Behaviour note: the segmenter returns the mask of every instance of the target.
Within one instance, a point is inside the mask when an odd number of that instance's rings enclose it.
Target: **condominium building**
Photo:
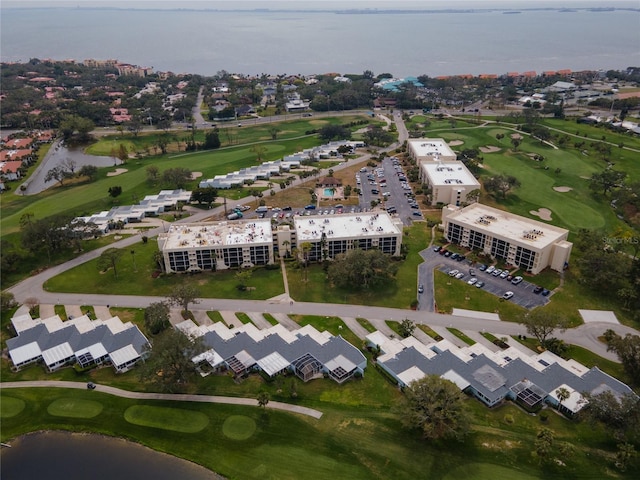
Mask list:
[[[400,255],[403,230],[401,221],[383,212],[368,212],[355,214],[317,215],[309,216],[295,215],[292,224],[283,224],[274,229],[270,219],[242,220],[172,225],[167,233],[161,234],[158,238],[159,248],[163,255],[167,272],[190,272],[255,266],[271,264],[280,256],[285,256],[297,247],[300,252],[304,244],[308,244],[304,254],[309,261],[334,258],[339,254],[357,248],[365,250],[376,248],[387,254],[395,256]]]
[[[420,164],[419,174],[421,181],[426,184],[431,188],[431,204],[435,205],[439,203],[459,206],[464,203],[468,203],[467,195],[471,192],[481,188],[478,181],[461,161],[437,162],[425,161]]]
[[[410,157],[419,165],[424,161],[454,161],[458,158],[456,155],[444,139],[438,138],[433,139],[425,138],[418,139],[412,139],[408,140],[408,152]]]
[[[159,248],[163,255],[167,272],[190,272],[208,270],[219,270],[231,268],[246,267],[269,264],[274,262],[273,236],[271,221],[267,219],[259,219],[248,221],[228,221],[191,224],[172,225],[167,233],[158,236]]]
[[[305,217],[295,217],[294,222],[296,241],[299,250],[305,242],[309,247],[305,254],[310,261],[316,261],[324,258],[333,259],[338,255],[357,248],[364,250],[376,248],[387,254],[395,256],[400,254],[403,230],[401,220],[393,218],[386,213],[366,212],[366,213]]]
[[[535,275],[548,267],[561,272],[568,264],[573,243],[567,241],[568,230],[517,215],[481,204],[476,203],[463,208],[449,205],[442,210],[442,222],[446,239],[451,242],[472,249],[481,251],[494,258],[498,258]]]

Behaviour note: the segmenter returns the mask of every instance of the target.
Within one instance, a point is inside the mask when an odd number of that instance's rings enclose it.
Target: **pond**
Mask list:
[[[78,434],[54,431],[56,432],[39,432],[23,436],[10,442],[11,448],[3,446],[0,451],[2,480],[12,480],[45,478],[49,480],[111,480],[115,478],[122,480],[148,478],[159,480],[189,479],[194,480],[224,480],[222,477],[196,464],[168,455],[160,453],[132,442],[121,439],[92,434]]]

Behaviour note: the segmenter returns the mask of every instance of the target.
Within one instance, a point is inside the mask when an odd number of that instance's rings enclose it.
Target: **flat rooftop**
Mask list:
[[[429,178],[431,185],[439,186],[442,185],[463,185],[480,187],[480,184],[462,162],[457,161],[453,162],[445,162],[423,163],[421,166]]]
[[[521,244],[528,244],[532,247],[540,249],[567,237],[568,230],[517,215],[484,205],[475,203],[447,215],[447,219],[491,234],[495,236],[513,240]]]
[[[305,241],[319,241],[324,231],[328,240],[339,238],[374,237],[388,235],[403,234],[388,214],[381,212],[367,212],[355,214],[317,215],[310,217],[294,217],[294,223],[298,244]]]
[[[172,225],[166,235],[166,239],[163,249],[169,249],[200,248],[208,246],[227,246],[253,244],[263,244],[272,242],[272,233],[271,222],[268,218],[243,221],[228,221],[178,225]]]
[[[424,138],[420,139],[413,139],[408,141],[412,149],[418,157],[423,157],[427,156],[436,157],[451,157],[456,158],[456,155],[449,146],[443,139],[433,139]]]

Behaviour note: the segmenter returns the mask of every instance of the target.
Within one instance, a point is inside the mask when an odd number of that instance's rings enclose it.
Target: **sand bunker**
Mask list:
[[[565,193],[571,191],[572,189],[571,187],[563,186],[559,186],[557,187],[553,187],[553,190],[557,192]]]
[[[451,146],[458,146],[464,144],[464,142],[460,140],[453,140],[447,143]]]
[[[533,215],[538,217],[543,220],[550,221],[552,220],[551,214],[551,210],[545,208],[541,208],[536,211],[530,211],[529,213]]]
[[[510,138],[520,140],[524,137],[518,133],[514,133],[510,135]]]
[[[483,153],[495,153],[501,151],[501,148],[495,146],[487,145],[488,146],[479,147],[479,150]]]
[[[194,180],[198,178],[202,177],[203,173],[201,172],[192,172],[191,175],[191,179]]]
[[[123,168],[118,168],[114,171],[106,173],[108,174],[106,175],[110,177],[112,176],[116,176],[124,173],[128,171],[127,169]]]

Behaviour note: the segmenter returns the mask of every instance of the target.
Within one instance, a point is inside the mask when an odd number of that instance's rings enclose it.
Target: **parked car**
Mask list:
[[[546,289],[543,289],[541,293],[542,296],[548,296],[550,294],[550,290]]]
[[[453,260],[457,259],[459,255],[458,253],[452,253],[450,257]]]
[[[502,279],[506,279],[509,274],[509,272],[505,270],[506,271],[501,272],[499,275],[500,278]]]
[[[438,252],[443,248],[440,246],[435,246],[433,249],[434,252]]]
[[[470,278],[467,282],[469,285],[473,285],[478,282],[477,278],[474,277]]]
[[[486,268],[485,273],[489,274],[493,274],[492,273],[495,269],[495,267],[493,266],[488,266],[490,267]]]
[[[486,284],[482,281],[478,281],[475,283],[475,287],[477,288],[481,288]]]
[[[490,273],[494,276],[497,277],[502,273],[502,270],[500,269],[494,269],[494,271]]]
[[[519,276],[515,276],[511,281],[512,284],[517,285],[523,281],[523,277]]]
[[[471,268],[470,270],[469,268],[469,273],[471,276],[475,276],[476,274],[476,273],[475,269]]]
[[[459,270],[455,269],[449,272],[449,276],[453,277],[459,273]]]
[[[513,297],[514,293],[512,291],[508,291],[501,297],[506,300],[507,300]]]
[[[465,275],[464,273],[460,272],[455,275],[456,280],[457,279],[462,279]]]
[[[480,264],[478,267],[479,270],[481,271],[485,271],[487,268],[487,266],[483,264]]]
[[[444,256],[447,257],[449,257],[453,254],[450,252],[445,250]]]
[[[544,288],[540,286],[536,286],[533,290],[533,293],[536,294],[540,294],[543,290]]]
[[[414,216],[421,217],[422,215],[423,214],[419,211],[416,211],[412,212],[413,217]]]
[[[441,249],[438,253],[441,255],[445,255],[447,251],[446,249]]]
[[[418,288],[418,293],[421,294],[424,292],[424,287],[421,283]]]
[[[456,261],[460,262],[466,259],[467,258],[463,255],[458,255],[458,258],[457,256]]]

